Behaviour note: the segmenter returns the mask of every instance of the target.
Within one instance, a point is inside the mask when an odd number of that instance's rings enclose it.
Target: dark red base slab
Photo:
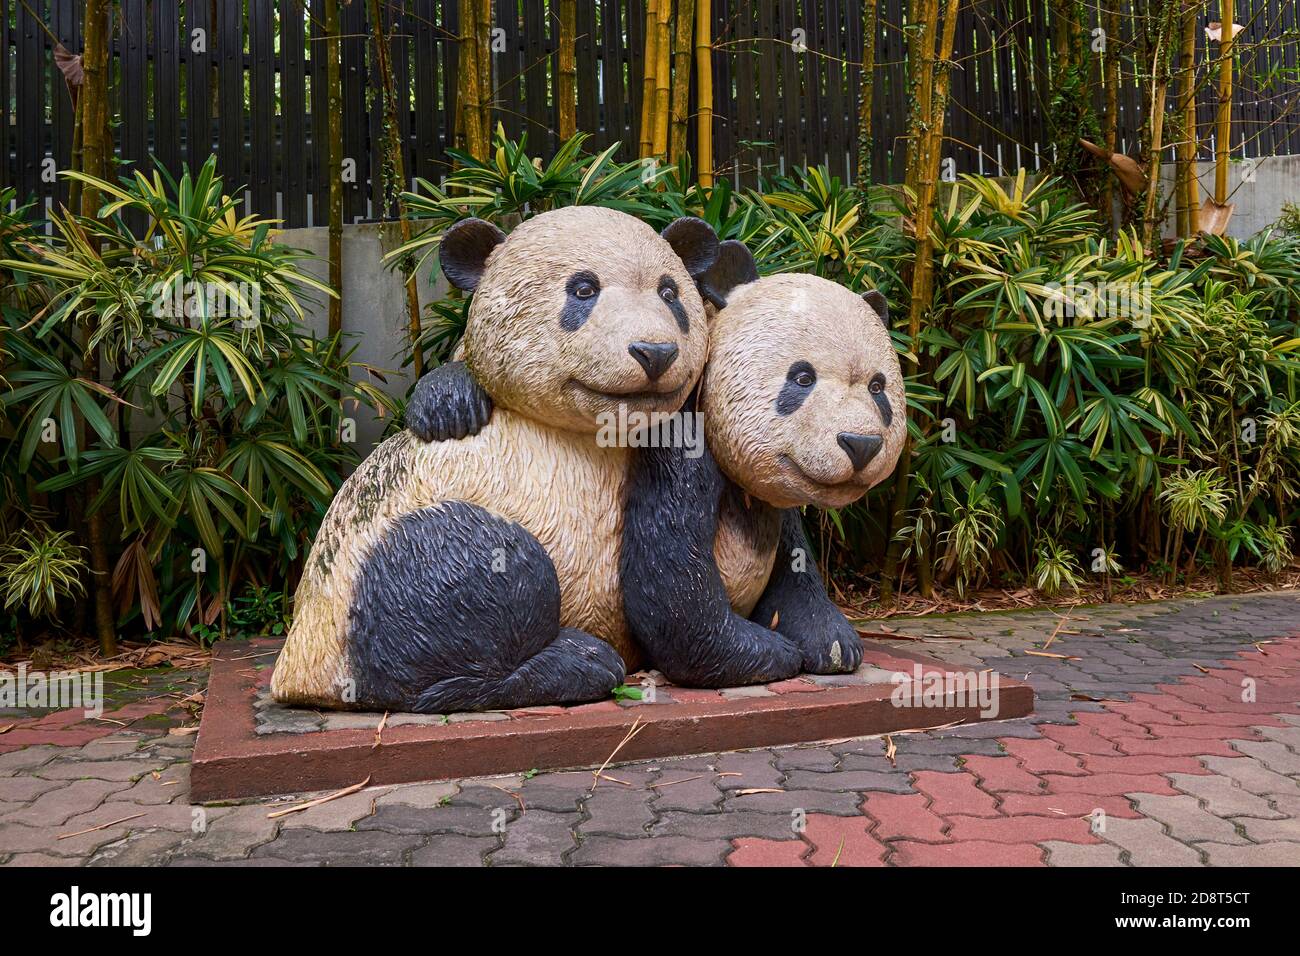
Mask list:
[[[903,730],[981,721],[979,708],[951,695],[918,706],[897,706],[892,698],[899,686],[888,681],[836,687],[833,679],[803,678],[766,686],[763,696],[728,697],[719,692],[665,687],[662,702],[619,705],[611,701],[574,707],[509,712],[505,719],[385,727],[377,747],[375,729],[326,729],[304,733],[257,733],[254,703],[272,670],[254,670],[251,658],[268,661],[280,642],[258,641],[254,653],[234,648],[215,658],[191,770],[191,796],[198,801],[342,788],[370,778],[371,784],[389,784],[602,765],[639,718],[643,729],[618,751],[617,762],[884,734]],[[910,673],[919,662],[926,672],[963,673],[928,658],[898,650],[874,647],[867,641],[866,662],[872,668]],[[1028,685],[998,674],[997,720],[1025,716],[1033,710],[1033,692]]]

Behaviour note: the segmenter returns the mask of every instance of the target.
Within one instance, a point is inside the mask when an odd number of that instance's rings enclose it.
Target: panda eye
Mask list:
[[[660,298],[667,303],[672,303],[676,301],[678,296],[676,289],[671,286],[664,286],[659,291]]]
[[[590,299],[596,295],[597,289],[590,282],[582,282],[575,286],[573,293],[576,298],[581,299]]]
[[[599,294],[601,288],[599,280],[594,273],[584,270],[572,275],[566,284],[566,292],[575,299],[589,301]]]
[[[881,394],[885,389],[886,381],[883,375],[877,373],[870,381],[868,387],[871,394],[876,395]]]
[[[801,371],[795,375],[794,382],[798,385],[805,388],[811,387],[816,381],[814,374],[808,371]]]

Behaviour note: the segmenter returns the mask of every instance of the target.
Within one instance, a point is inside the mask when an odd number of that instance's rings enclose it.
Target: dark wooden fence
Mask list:
[[[249,208],[294,226],[324,222],[327,192],[326,111],[322,0],[122,0],[111,56],[116,146],[125,168],[200,163],[214,150],[227,183],[246,184]],[[794,165],[825,164],[835,176],[850,179],[854,170],[862,45],[861,4],[855,0],[713,0],[715,152],[719,172],[744,185]],[[961,7],[945,153],[959,172],[1000,173],[1047,163],[1046,111],[1052,58],[1047,0],[970,0]],[[67,192],[55,173],[70,164],[74,119],[72,103],[53,59],[54,44],[79,52],[82,0],[0,0],[0,185],[14,185],[20,197],[59,202]],[[398,91],[407,91],[399,118],[408,174],[436,180],[446,171],[455,115],[458,25],[456,0],[382,0],[393,33],[392,60]],[[1243,67],[1236,96],[1234,154],[1253,157],[1300,152],[1297,0],[1237,0]],[[640,103],[646,0],[578,0],[578,128],[594,134],[593,147],[622,142],[622,159],[635,156]],[[495,0],[494,116],[513,137],[527,132],[531,149],[548,156],[557,147],[555,92],[557,25],[550,0]],[[342,8],[344,154],[349,161],[344,207],[350,219],[382,216],[379,152],[384,128],[365,0],[354,0]],[[906,116],[904,0],[880,0],[872,176],[882,182],[900,180]],[[1145,112],[1128,10],[1117,42],[1124,56],[1120,96],[1120,145],[1132,148]],[[1204,157],[1211,156],[1210,130],[1215,108],[1214,83],[1199,97]],[[1198,26],[1201,64],[1213,56]],[[1201,25],[1217,17],[1217,0],[1209,0]]]

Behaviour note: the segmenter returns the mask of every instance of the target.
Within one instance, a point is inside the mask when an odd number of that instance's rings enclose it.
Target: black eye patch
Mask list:
[[[787,377],[776,400],[775,407],[776,413],[781,416],[787,416],[798,410],[816,385],[816,372],[813,366],[806,361],[800,360],[792,364],[787,373]]]
[[[869,383],[869,390],[879,409],[884,426],[888,428],[892,422],[892,406],[886,394],[886,380],[883,374],[878,372],[871,379]]]
[[[689,318],[680,299],[678,286],[671,276],[665,275],[660,278],[658,288],[658,294],[660,298],[668,307],[672,313],[679,327],[684,334],[689,334]]]
[[[571,275],[566,284],[566,301],[560,316],[560,325],[565,331],[574,332],[587,321],[599,296],[600,284],[598,277],[592,271],[584,270]]]

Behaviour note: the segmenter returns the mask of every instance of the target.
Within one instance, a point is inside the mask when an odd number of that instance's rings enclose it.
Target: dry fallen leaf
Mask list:
[[[1081,660],[1082,658],[1076,656],[1033,650],[1026,650],[1024,653],[1028,655],[1065,660]]]
[[[892,735],[886,735],[884,739],[886,744],[885,757],[893,767],[897,765],[895,760],[897,749],[892,739]]]
[[[199,728],[196,724],[195,726],[185,727],[175,727],[170,729],[168,733],[173,736],[185,736],[195,734],[199,731]]]
[[[291,813],[303,811],[311,808],[357,792],[364,788],[370,783],[371,778],[369,774],[363,781],[320,798],[267,814],[267,819],[274,819]]]
[[[746,788],[744,789],[739,789],[733,792],[736,796],[766,793],[782,793],[787,792],[779,788]]]

